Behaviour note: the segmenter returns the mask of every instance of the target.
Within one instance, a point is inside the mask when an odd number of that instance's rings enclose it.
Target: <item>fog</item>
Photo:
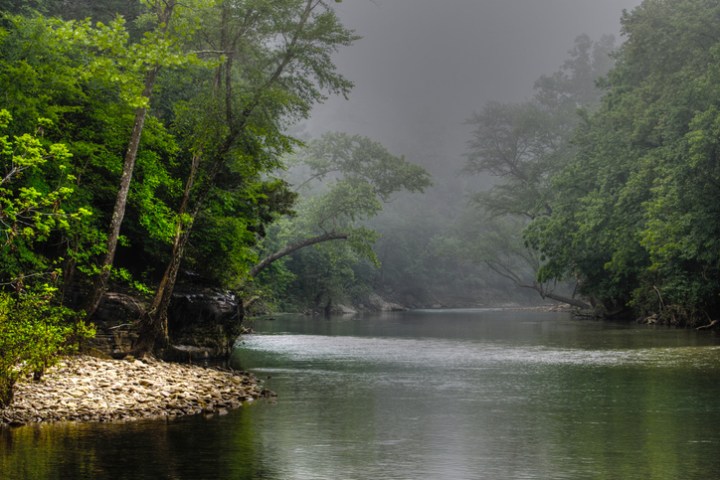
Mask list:
[[[550,75],[562,66],[579,35],[586,34],[595,41],[608,34],[615,36],[616,45],[621,44],[620,19],[624,9],[632,10],[641,0],[345,0],[336,7],[342,22],[363,37],[353,46],[344,48],[334,57],[340,71],[356,84],[348,99],[332,98],[316,108],[306,129],[314,137],[330,130],[365,135],[384,144],[390,151],[426,168],[433,175],[434,185],[423,194],[405,194],[394,200],[370,225],[382,235],[375,248],[383,266],[373,288],[405,305],[449,305],[453,306],[540,301],[536,291],[521,288],[492,272],[482,261],[467,259],[468,251],[453,251],[453,242],[476,244],[490,227],[473,213],[478,209],[470,202],[473,194],[490,186],[493,180],[489,176],[461,175],[473,127],[464,122],[489,101],[512,103],[531,99],[534,81],[543,75]],[[525,283],[533,284],[534,271],[521,267],[516,272],[526,277]]]
[[[462,122],[488,101],[515,102],[531,97],[533,81],[541,75],[552,73],[562,64],[576,37],[584,33],[597,40],[602,34],[613,34],[620,43],[620,19],[623,9],[633,9],[641,0],[345,0],[336,7],[342,22],[363,37],[355,45],[341,49],[335,59],[340,71],[357,84],[348,100],[333,97],[315,110],[308,128],[313,135],[328,131],[342,131],[367,135],[385,144],[393,153],[406,155],[409,160],[415,159],[436,174],[460,164],[470,129]],[[421,153],[431,145],[435,152],[430,160]]]

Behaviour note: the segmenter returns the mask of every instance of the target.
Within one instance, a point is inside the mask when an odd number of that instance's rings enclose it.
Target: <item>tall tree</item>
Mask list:
[[[347,273],[363,259],[377,264],[376,256],[371,248],[378,234],[367,226],[367,221],[377,215],[388,201],[399,192],[421,192],[430,185],[429,175],[424,169],[388,152],[382,145],[366,137],[341,133],[329,133],[311,142],[295,157],[290,182],[296,184],[296,190],[300,198],[295,215],[277,223],[263,243],[263,255],[250,271],[251,277],[256,277],[275,262],[308,247],[335,241],[345,241],[347,247],[344,252],[337,248],[324,250],[322,254],[315,254],[314,266],[303,265],[299,261],[294,264],[306,269],[325,264],[326,275],[325,284],[344,284],[332,265],[341,266],[340,270]],[[327,288],[311,289],[302,283],[318,284],[317,280],[304,279],[304,272],[296,270],[298,288],[307,292],[314,291],[310,296],[318,307],[321,298],[327,302],[342,294],[342,288],[335,288],[332,295],[325,295]],[[333,256],[332,261],[319,258]]]
[[[144,77],[142,93],[139,99],[125,157],[119,186],[108,230],[106,252],[100,266],[100,271],[89,299],[86,310],[90,316],[95,312],[106,290],[112,267],[124,217],[137,156],[148,110],[156,79],[161,67],[176,64],[181,61],[182,56],[178,51],[178,36],[173,36],[169,26],[178,2],[174,0],[148,0],[147,5],[154,14],[156,26],[154,32],[148,32],[142,42],[144,59],[138,69],[140,74],[144,69]]]
[[[549,259],[540,274],[546,278],[579,277],[583,292],[611,313],[632,308],[639,314],[658,313],[663,320],[674,323],[702,323],[716,315],[720,306],[718,276],[718,175],[716,143],[718,118],[717,58],[720,42],[717,32],[720,4],[710,0],[685,0],[673,2],[645,0],[638,8],[623,15],[622,26],[626,41],[616,55],[617,63],[606,82],[608,90],[601,107],[582,128],[578,139],[579,153],[552,181],[559,193],[553,202],[553,214],[531,224],[528,239]]]
[[[516,104],[489,103],[467,122],[474,127],[467,157],[466,171],[476,174],[489,174],[497,178],[489,190],[477,194],[474,203],[495,227],[478,232],[481,240],[476,243],[483,254],[478,256],[491,271],[511,280],[518,286],[535,289],[543,298],[549,298],[582,307],[588,306],[585,302],[553,292],[554,281],[534,279],[542,263],[540,255],[522,246],[522,230],[530,221],[552,214],[554,190],[549,180],[572,159],[576,151],[572,139],[576,128],[582,120],[581,109],[593,109],[599,101],[602,92],[595,83],[608,71],[611,64],[610,54],[614,43],[612,37],[604,37],[598,42],[593,42],[586,34],[577,38],[569,58],[556,73],[536,80],[534,98],[527,102]],[[505,241],[496,241],[501,232]]]
[[[70,160],[75,176],[75,194],[67,200],[90,209],[92,214],[82,227],[65,232],[53,241],[55,255],[65,258],[64,273],[67,287],[77,266],[89,275],[92,270],[92,257],[101,254],[105,228],[102,223],[106,217],[104,207],[114,195],[113,176],[119,172],[122,161],[122,138],[132,120],[132,107],[137,106],[142,87],[132,66],[144,48],[128,48],[126,30],[122,19],[94,26],[88,21],[68,22],[36,16],[24,17],[5,15],[3,24],[2,47],[0,57],[0,87],[14,119],[10,133],[37,130],[44,140],[64,143],[72,154]],[[158,148],[163,138],[162,129],[155,122],[150,129],[152,136],[147,152],[164,150],[165,146]],[[151,157],[146,154],[145,165]]]
[[[187,138],[187,171],[185,192],[179,207],[176,234],[169,260],[147,315],[143,316],[141,349],[162,348],[168,345],[167,311],[180,267],[196,220],[212,203],[236,192],[246,192],[263,174],[278,166],[282,155],[289,152],[296,142],[284,133],[284,124],[308,115],[313,104],[324,99],[324,92],[347,95],[352,84],[337,72],[330,56],[339,48],[351,44],[357,37],[340,24],[333,10],[323,0],[295,0],[273,1],[259,0],[245,3],[221,2],[214,14],[206,16],[204,45],[199,46],[199,50],[222,53],[224,57],[213,78],[206,79],[207,87],[203,94],[185,102],[188,111],[192,111],[193,134]]]

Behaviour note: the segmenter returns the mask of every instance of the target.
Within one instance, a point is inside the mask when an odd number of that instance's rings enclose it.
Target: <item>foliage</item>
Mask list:
[[[382,208],[382,202],[388,202],[392,195],[400,191],[420,192],[430,184],[429,176],[424,169],[390,153],[380,144],[365,137],[340,133],[327,133],[317,140],[310,142],[308,146],[295,160],[300,168],[307,169],[309,177],[297,186],[299,190],[308,189],[314,182],[317,194],[310,196],[308,212],[305,216],[308,223],[323,231],[343,228],[376,215]]]
[[[244,284],[249,269],[256,260],[254,249],[258,241],[266,236],[266,229],[281,215],[291,213],[297,196],[283,180],[271,180],[254,182],[241,190],[230,193],[217,190],[194,226],[195,230],[194,242],[188,262],[188,267],[203,278],[216,282],[228,288],[237,288]]]
[[[21,292],[16,295],[0,291],[0,408],[8,406],[13,399],[13,389],[17,380],[32,372],[37,380],[46,368],[54,364],[59,356],[76,351],[81,340],[94,336],[94,329],[78,319],[76,313],[65,307],[54,305],[53,301],[56,291],[47,285],[42,285],[32,290]]]
[[[420,192],[431,184],[429,175],[424,169],[388,152],[382,145],[365,137],[341,133],[329,133],[313,141],[292,160],[291,182],[296,184],[300,196],[295,216],[278,223],[264,243],[264,251],[271,253],[290,243],[330,234],[342,234],[345,241],[319,244],[311,249],[302,249],[284,266],[295,278],[289,288],[294,292],[303,292],[295,298],[305,298],[313,308],[323,307],[328,303],[349,297],[362,298],[361,292],[367,293],[372,276],[367,267],[368,263],[378,267],[379,263],[372,246],[378,238],[378,233],[367,226],[367,221],[381,212],[384,202],[388,202],[398,192]]]
[[[73,173],[73,193],[66,200],[69,209],[83,208],[92,213],[83,223],[63,232],[55,244],[61,246],[57,254],[65,259],[64,272],[69,281],[77,281],[74,272],[92,276],[97,270],[95,266],[96,256],[102,253],[110,211],[105,207],[113,198],[126,145],[123,139],[129,135],[134,106],[142,104],[142,72],[146,65],[133,56],[145,57],[153,38],[148,38],[143,45],[129,46],[123,20],[92,26],[89,21],[65,22],[37,17],[7,17],[0,58],[0,82],[13,117],[9,133],[16,134],[37,129],[43,138],[64,144],[71,155],[66,162]],[[169,176],[167,169],[177,151],[174,139],[168,135],[162,123],[148,119],[143,146],[138,162],[140,173],[129,198],[134,211],[127,217],[128,245],[147,244],[151,249],[157,241],[167,243],[172,227],[172,212],[163,206],[169,192],[177,191],[176,180]],[[39,126],[36,119],[41,117],[49,119]]]
[[[361,303],[368,296],[370,289],[369,278],[363,275],[367,273],[365,266],[369,263],[366,258],[360,255],[345,242],[324,242],[313,247],[300,250],[272,270],[269,275],[261,277],[260,287],[267,294],[272,292],[271,299],[284,311],[292,311],[297,309],[324,312],[333,305],[345,302]],[[275,283],[278,278],[286,283]]]
[[[584,293],[612,312],[632,306],[638,314],[667,313],[673,323],[700,323],[717,314],[720,303],[720,269],[719,176],[717,157],[718,118],[718,55],[720,44],[716,34],[720,5],[709,0],[685,0],[674,2],[648,0],[622,17],[623,33],[627,39],[616,56],[617,64],[606,80],[607,90],[600,110],[588,120],[578,134],[578,155],[551,180],[558,193],[552,204],[552,215],[532,222],[527,238],[548,259],[540,275],[545,278],[578,277]]]
[[[206,1],[78,2],[64,10],[57,1],[4,2],[0,31],[0,89],[9,111],[1,113],[7,134],[2,141],[4,175],[0,192],[3,244],[2,282],[21,290],[37,280],[49,278],[56,286],[58,307],[69,299],[76,308],[93,277],[126,283],[155,296],[147,318],[163,320],[181,262],[215,285],[238,287],[256,258],[254,247],[265,237],[270,223],[291,212],[297,195],[274,172],[300,143],[286,132],[291,123],[308,116],[312,106],[330,94],[347,95],[353,84],[337,72],[331,57],[339,48],[351,44],[358,37],[340,23],[329,3],[315,0],[255,0],[247,2]],[[366,248],[368,235],[358,228],[347,242],[359,252]],[[357,201],[370,194],[358,183],[347,188],[357,189]],[[390,187],[377,184],[379,195],[390,194]],[[116,243],[120,247],[111,272],[106,259],[113,263]],[[378,204],[370,202],[365,208],[377,210]],[[43,17],[43,13],[72,20]]]
[[[537,251],[540,246],[532,242],[522,246],[522,232],[531,220],[538,226],[553,214],[557,186],[551,182],[572,160],[576,154],[573,136],[587,109],[593,109],[598,102],[602,92],[595,86],[598,79],[606,73],[611,63],[610,54],[613,44],[612,37],[604,37],[598,42],[593,42],[585,34],[577,38],[569,58],[556,73],[539,78],[535,84],[535,95],[532,100],[518,104],[489,103],[467,122],[474,127],[467,157],[466,171],[473,174],[489,173],[497,179],[490,189],[477,194],[473,201],[485,225],[478,234],[479,241],[465,241],[467,255],[485,264],[488,269],[520,286],[532,288],[544,296],[551,291],[557,278],[567,279],[566,275],[550,276],[544,274],[552,267],[540,261]]]
[[[90,214],[88,209],[81,207],[74,211],[66,211],[62,204],[73,192],[72,183],[75,178],[70,172],[69,153],[63,144],[44,145],[41,139],[28,133],[10,139],[8,135],[0,136],[0,219],[0,258],[2,262],[0,268],[0,280],[22,286],[25,276],[34,277],[41,275],[54,276],[58,275],[58,263],[61,259],[44,255],[39,246],[45,244],[57,233],[72,231],[74,225],[81,225]],[[0,132],[8,127],[12,117],[7,110],[0,110]],[[41,122],[47,124],[47,120]]]
[[[47,282],[59,283],[62,275],[61,263],[63,259],[53,254],[49,247],[52,240],[65,233],[82,226],[90,214],[88,209],[81,207],[74,211],[65,210],[63,204],[74,193],[69,152],[64,144],[49,144],[36,136],[26,133],[11,137],[7,135],[0,136],[0,230],[0,287],[5,288],[12,286],[16,295],[0,289],[0,407],[8,405],[12,399],[15,381],[28,372],[35,372],[36,378],[59,355],[69,351],[80,339],[93,335],[92,329],[74,319],[76,315],[69,309],[55,303],[58,291]],[[7,109],[0,111],[0,132],[7,129],[13,119]],[[39,124],[50,128],[50,120],[40,119]]]

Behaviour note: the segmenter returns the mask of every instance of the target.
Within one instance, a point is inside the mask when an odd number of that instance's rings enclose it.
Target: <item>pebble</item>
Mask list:
[[[267,394],[252,374],[243,374],[198,366],[163,362],[153,359],[123,361],[101,359],[89,356],[75,356],[65,358],[48,370],[40,381],[33,381],[31,377],[21,379],[16,385],[14,403],[0,412],[0,426],[17,426],[31,423],[71,421],[120,422],[154,418],[175,418],[180,415],[199,413],[225,415],[228,411]]]

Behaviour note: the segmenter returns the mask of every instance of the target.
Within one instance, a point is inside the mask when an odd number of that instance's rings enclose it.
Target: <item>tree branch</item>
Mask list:
[[[335,240],[347,240],[348,237],[348,233],[333,232],[329,232],[324,234],[292,243],[286,246],[280,250],[264,258],[250,270],[250,277],[255,277],[272,263],[277,260],[283,257],[291,254],[300,249],[319,243]]]
[[[586,310],[593,308],[590,305],[580,300],[573,298],[567,297],[549,292],[545,292],[547,293],[542,294],[544,298],[547,298],[563,303]]]
[[[504,265],[489,261],[485,261],[486,265],[493,271],[499,275],[514,282],[519,287],[532,289],[539,293],[542,298],[546,298],[570,305],[579,308],[588,310],[592,308],[590,305],[578,299],[565,296],[545,291],[536,281],[531,284],[521,282],[520,277]]]

